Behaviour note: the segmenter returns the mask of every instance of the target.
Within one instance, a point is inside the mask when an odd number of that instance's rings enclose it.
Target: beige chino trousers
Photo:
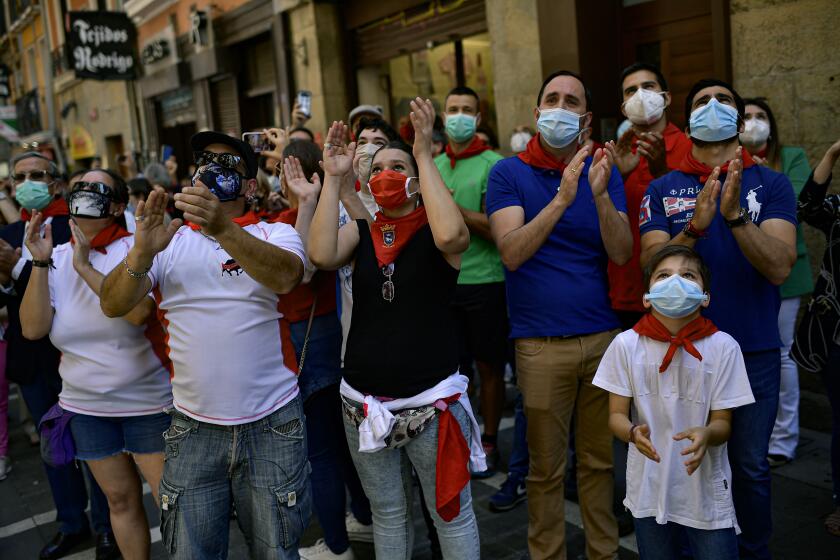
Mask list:
[[[587,560],[612,560],[618,552],[618,529],[613,510],[613,478],[612,434],[608,426],[608,393],[591,383],[603,354],[619,330],[569,338],[547,337],[516,339],[515,343],[518,383],[524,399],[530,466],[527,482],[529,521],[528,541],[531,560],[566,560],[564,481],[570,425],[574,414],[578,493],[586,540]]]

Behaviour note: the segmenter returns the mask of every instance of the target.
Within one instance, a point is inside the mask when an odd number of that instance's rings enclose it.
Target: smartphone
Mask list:
[[[255,153],[271,150],[271,147],[266,136],[263,132],[247,132],[242,134],[242,140],[250,145]]]
[[[307,118],[311,118],[311,101],[312,95],[310,91],[302,90],[297,92],[297,103],[301,111],[305,114]]]

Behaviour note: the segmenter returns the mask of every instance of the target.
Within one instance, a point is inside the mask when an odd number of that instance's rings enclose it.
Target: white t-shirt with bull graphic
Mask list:
[[[280,296],[251,278],[215,240],[187,227],[181,227],[167,248],[156,256],[149,274],[167,332],[168,352],[173,364],[172,384],[175,407],[184,414],[202,422],[223,425],[234,425],[253,422],[271,414],[286,404],[298,394],[296,375],[283,364],[283,352],[294,350],[282,348],[279,320],[282,316],[277,307]],[[303,243],[294,228],[286,224],[261,222],[243,227],[248,233],[292,253],[305,262]]]

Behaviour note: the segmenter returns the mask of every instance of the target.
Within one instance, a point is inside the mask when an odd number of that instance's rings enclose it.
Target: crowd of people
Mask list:
[[[235,518],[253,558],[353,559],[352,541],[372,542],[378,559],[411,559],[415,486],[419,492],[434,557],[457,560],[482,556],[469,480],[491,476],[507,465],[507,479],[488,506],[501,513],[528,499],[528,553],[532,559],[566,559],[565,500],[567,482],[576,483],[589,560],[617,559],[620,517],[628,516],[642,559],[767,559],[772,532],[770,468],[794,460],[798,437],[798,368],[822,375],[832,407],[833,511],[825,519],[825,530],[840,537],[840,312],[833,278],[840,273],[840,196],[826,193],[840,152],[838,140],[812,172],[804,150],[782,144],[772,109],[763,98],[743,99],[730,84],[713,78],[696,82],[684,100],[684,131],[667,118],[678,107],[659,68],[636,62],[619,76],[627,124],[617,139],[598,144],[592,137],[592,96],[580,76],[569,71],[552,72],[535,92],[534,125],[517,127],[510,140],[515,156],[499,156],[493,131],[483,125],[478,94],[465,86],[450,91],[440,109],[418,96],[399,132],[384,119],[381,107],[363,104],[327,130],[320,146],[297,109],[294,127],[263,130],[270,149],[257,153],[237,136],[201,131],[190,139],[194,160],[180,175],[174,158],[139,170],[128,157],[116,169],[83,169],[65,178],[51,159],[35,151],[15,155],[0,201],[0,300],[8,315],[4,336],[5,377],[17,383],[36,426],[61,529],[39,557],[59,559],[96,533],[96,558],[148,559],[151,543],[142,497],[145,479],[160,511],[162,545],[171,559],[226,558],[230,523]],[[513,369],[518,384],[513,450],[505,461],[497,437],[506,399],[505,375]],[[812,224],[829,241],[814,285],[800,223]],[[0,378],[0,479],[9,472],[6,417],[7,379]],[[314,513],[324,537],[309,548],[298,544]],[[626,474],[614,470],[615,454],[626,455]],[[800,300],[811,295],[798,326]]]

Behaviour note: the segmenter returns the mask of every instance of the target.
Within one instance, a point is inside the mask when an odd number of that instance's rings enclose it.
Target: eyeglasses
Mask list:
[[[52,176],[49,172],[40,170],[28,171],[30,172],[16,173],[12,175],[12,180],[16,183],[20,183],[28,179],[38,182],[43,181],[48,178],[52,178]]]
[[[226,153],[217,153],[205,151],[197,151],[193,153],[195,164],[200,167],[209,163],[214,163],[230,169],[236,169],[242,161],[242,157],[237,155]]]
[[[93,192],[108,196],[110,197],[113,191],[111,187],[104,183],[100,182],[90,182],[80,181],[75,183],[72,189],[72,192],[82,191]]]
[[[395,296],[395,286],[392,280],[392,276],[394,271],[394,264],[393,263],[382,267],[381,270],[386,279],[382,286],[382,296],[385,301],[392,302]]]

